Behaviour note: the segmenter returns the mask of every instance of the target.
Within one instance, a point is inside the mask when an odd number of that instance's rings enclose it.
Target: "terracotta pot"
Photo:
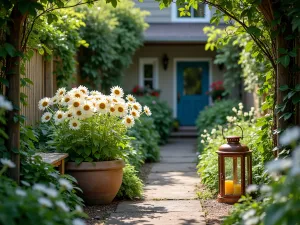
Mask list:
[[[116,160],[112,161],[94,162],[92,163],[88,162],[84,162],[77,166],[74,162],[67,162],[66,169],[67,173],[71,175],[77,179],[79,187],[83,190],[83,198],[86,204],[92,205],[99,204],[109,204],[115,197],[122,183],[123,172],[123,168],[125,164],[123,160]]]

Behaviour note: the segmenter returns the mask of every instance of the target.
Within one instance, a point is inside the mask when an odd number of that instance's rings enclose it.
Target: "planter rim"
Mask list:
[[[117,170],[121,169],[125,167],[125,164],[123,160],[122,159],[118,159],[118,160],[107,161],[93,162],[82,162],[82,163],[78,165],[74,162],[70,162],[66,163],[66,170],[71,171],[96,171],[113,170]]]

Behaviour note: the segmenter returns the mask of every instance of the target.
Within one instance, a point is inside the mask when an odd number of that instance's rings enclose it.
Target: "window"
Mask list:
[[[139,86],[143,87],[147,87],[153,89],[158,89],[158,62],[157,58],[142,58],[140,59],[139,68]]]
[[[172,4],[172,21],[177,22],[209,22],[210,18],[210,11],[207,4],[205,4],[199,3],[198,9],[197,10],[191,7],[190,6],[189,12],[190,10],[190,16],[187,15],[185,16],[180,17],[180,13],[178,10],[178,8],[182,8],[184,6],[177,7],[176,4]]]

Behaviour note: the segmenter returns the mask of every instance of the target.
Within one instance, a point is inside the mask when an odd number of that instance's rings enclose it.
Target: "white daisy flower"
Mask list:
[[[88,95],[89,93],[88,89],[86,89],[88,88],[82,85],[80,85],[77,89],[83,93],[84,95]]]
[[[80,119],[84,119],[86,115],[84,113],[84,109],[83,111],[82,107],[78,107],[80,108],[76,108],[72,110],[74,118]]]
[[[72,221],[72,225],[86,225],[86,222],[85,224],[84,220],[77,218],[73,220]]]
[[[205,143],[204,140],[201,140],[201,143],[204,144]]]
[[[152,114],[150,108],[148,106],[144,106],[144,111],[147,116],[151,116]]]
[[[1,160],[0,158],[0,162],[1,162],[3,166],[7,166],[9,168],[14,168],[16,166],[12,161],[8,159],[2,158]]]
[[[52,113],[48,112],[47,112],[43,114],[41,118],[41,121],[44,123],[50,121],[52,117]]]
[[[233,112],[237,113],[237,110],[234,106],[232,109]]]
[[[76,205],[75,207],[75,211],[79,212],[83,212],[83,208],[79,205]]]
[[[102,93],[98,91],[94,90],[90,92],[90,95],[94,96],[101,95],[102,95]]]
[[[48,108],[51,104],[51,99],[47,97],[44,98],[39,101],[39,108],[40,110],[44,110]]]
[[[72,110],[67,110],[69,111],[65,112],[65,117],[66,119],[70,119],[74,117],[73,112]]]
[[[71,98],[72,97],[68,94],[66,95],[61,99],[61,103],[63,106],[67,106],[72,103]]]
[[[133,103],[132,104],[132,109],[136,110],[140,112],[142,111],[142,106],[139,104],[141,103],[135,102]]]
[[[44,184],[37,184],[39,183],[33,185],[33,190],[35,190],[45,193],[47,193],[48,189]]]
[[[117,115],[121,117],[125,116],[127,114],[128,110],[128,109],[126,104],[117,104],[116,106],[115,104],[116,111],[116,115]]]
[[[130,113],[130,115],[134,117],[136,119],[138,119],[140,116],[140,112],[136,110],[131,110]]]
[[[80,128],[81,123],[80,122],[78,119],[72,119],[69,121],[69,125],[70,129],[75,130],[79,130]]]
[[[111,104],[109,107],[109,111],[111,115],[118,115],[116,113],[116,109],[115,105]]]
[[[116,87],[112,87],[111,90],[111,95],[114,96],[119,97],[123,97],[124,96],[124,92],[122,88],[118,86],[114,86]]]
[[[17,188],[15,192],[16,192],[16,195],[23,197],[27,196],[27,193],[23,190],[19,188]]]
[[[61,201],[56,201],[56,205],[64,211],[67,212],[69,212],[70,209],[69,208],[64,202],[60,200]]]
[[[59,103],[61,99],[57,96],[55,96],[51,98],[51,104],[54,105]]]
[[[106,113],[108,109],[108,104],[106,100],[100,100],[97,105],[97,111],[101,113]]]
[[[63,111],[59,110],[55,113],[54,118],[54,120],[56,124],[58,124],[62,122],[65,118],[65,115]]]
[[[68,190],[72,190],[73,188],[72,184],[67,180],[65,179],[59,179],[59,184],[64,188]]]
[[[83,114],[84,112],[85,116],[89,117],[93,115],[94,107],[94,106],[92,101],[85,101],[82,106]]]
[[[244,112],[244,116],[246,117],[250,114],[248,112]]]
[[[43,206],[49,207],[49,208],[53,206],[52,202],[47,198],[43,197],[40,197],[38,200],[39,204]]]
[[[75,89],[71,91],[70,95],[72,99],[76,98],[79,99],[83,99],[86,95],[81,91],[77,89]]]
[[[125,124],[125,126],[129,128],[133,126],[135,122],[133,117],[129,115],[128,115],[124,117],[122,121],[123,124]]]
[[[66,88],[62,87],[64,88],[59,88],[56,92],[56,96],[58,96],[63,97],[66,93]]]
[[[79,108],[82,104],[83,103],[81,99],[77,98],[73,98],[75,99],[72,99],[70,106],[72,106],[74,108]]]
[[[136,101],[136,100],[134,96],[130,94],[129,93],[126,97],[127,101],[131,103],[137,102]]]
[[[246,189],[246,192],[249,193],[255,192],[258,191],[258,186],[254,184],[249,185]]]

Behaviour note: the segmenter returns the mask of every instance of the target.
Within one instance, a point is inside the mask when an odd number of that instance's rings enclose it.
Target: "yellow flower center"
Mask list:
[[[73,127],[77,127],[78,124],[75,122],[72,123]]]
[[[72,113],[69,113],[68,115],[67,113],[67,117],[70,117],[68,118],[72,117]]]
[[[102,109],[105,109],[105,105],[106,104],[102,103],[98,106]]]
[[[60,114],[56,117],[59,119],[61,119],[63,117],[62,114]]]
[[[111,107],[113,108],[110,108],[110,111],[113,112],[115,111],[115,108]]]
[[[112,100],[117,103],[118,101],[115,99]]]
[[[79,90],[84,94],[86,94],[86,91],[83,89]]]
[[[117,96],[118,94],[119,96],[120,92],[119,90],[115,90],[114,92]]]
[[[123,107],[118,107],[118,110],[120,113],[124,111]]]
[[[82,113],[81,111],[77,111],[76,113],[79,117],[80,115],[81,117]]]
[[[132,115],[135,116],[136,116],[136,112],[132,112]]]
[[[133,104],[133,108],[136,110],[138,110],[138,106],[134,105]]]
[[[59,95],[63,95],[64,93],[62,90],[59,94]]]
[[[74,102],[73,105],[75,107],[79,107],[80,103],[79,105],[79,102]]]
[[[81,96],[78,92],[77,94],[76,92],[75,97],[80,98]]]
[[[127,118],[126,121],[127,123],[131,123],[131,119],[129,118]]]
[[[50,119],[50,116],[46,116],[45,119],[48,120]]]
[[[44,107],[45,107],[49,104],[47,102],[43,102],[42,105]]]
[[[70,100],[70,98],[65,98],[65,102],[69,102]]]
[[[90,106],[89,105],[85,105],[84,108],[84,110],[88,111],[89,109],[90,111]]]

